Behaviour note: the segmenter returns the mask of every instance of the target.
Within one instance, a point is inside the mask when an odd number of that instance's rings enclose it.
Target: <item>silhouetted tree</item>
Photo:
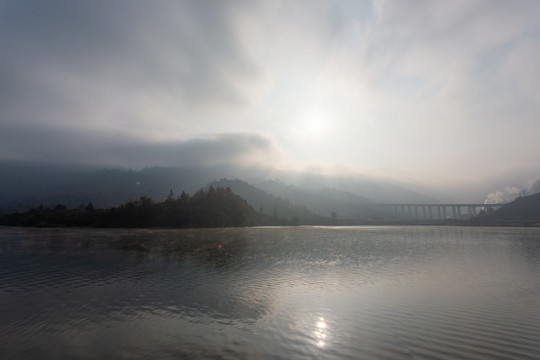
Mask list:
[[[185,192],[177,199],[171,196],[161,203],[156,203],[148,197],[144,196],[136,201],[130,201],[116,208],[106,209],[95,209],[91,201],[85,208],[69,209],[64,205],[56,205],[54,210],[46,209],[32,209],[24,213],[18,213],[5,215],[0,218],[0,224],[4,225],[25,226],[86,226],[109,227],[232,227],[254,225],[258,223],[260,217],[245,200],[228,189],[210,187],[208,191],[200,190],[191,198]]]
[[[183,191],[182,192],[179,199],[181,202],[185,202],[189,201],[189,195],[187,194]]]

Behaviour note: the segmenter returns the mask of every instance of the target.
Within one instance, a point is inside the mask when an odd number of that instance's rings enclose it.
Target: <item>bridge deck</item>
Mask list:
[[[371,205],[391,215],[394,217],[404,219],[460,219],[469,218],[477,215],[483,211],[487,211],[487,212],[495,210],[507,204],[489,204],[467,203],[441,203],[437,204],[421,203],[380,203]]]

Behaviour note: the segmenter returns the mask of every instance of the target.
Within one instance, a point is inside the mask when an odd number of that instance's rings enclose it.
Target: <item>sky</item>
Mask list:
[[[23,160],[130,167],[235,164],[268,166],[331,173],[335,171],[382,176],[426,183],[467,184],[496,184],[514,190],[540,179],[540,66],[540,1],[475,0],[437,1],[413,0],[272,0],[186,1],[90,0],[0,0],[0,160]]]

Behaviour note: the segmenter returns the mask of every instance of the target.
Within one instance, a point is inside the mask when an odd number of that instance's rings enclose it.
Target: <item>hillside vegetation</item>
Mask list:
[[[157,203],[147,197],[142,197],[136,201],[128,202],[118,207],[107,209],[95,209],[91,202],[85,208],[70,209],[63,205],[58,205],[51,209],[41,206],[22,213],[5,214],[0,221],[1,225],[20,226],[53,227],[58,226],[113,227],[134,227],[138,228],[151,227],[234,227],[255,225],[263,221],[260,217],[246,201],[228,189],[211,187],[206,191],[201,190],[192,196],[187,195],[184,191],[178,198],[171,192],[165,201]]]

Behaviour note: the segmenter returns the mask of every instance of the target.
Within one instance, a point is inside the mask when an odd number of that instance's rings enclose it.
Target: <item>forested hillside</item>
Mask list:
[[[256,225],[264,223],[264,219],[259,216],[247,202],[229,189],[211,187],[206,191],[200,190],[191,197],[184,192],[179,196],[175,196],[172,191],[165,201],[157,203],[147,197],[142,197],[138,200],[126,203],[118,207],[107,209],[95,209],[91,202],[85,207],[70,209],[64,205],[58,205],[51,209],[41,206],[22,213],[16,213],[5,215],[0,219],[0,225],[45,227],[66,226],[107,227],[133,227],[137,228],[152,227],[235,227]]]

